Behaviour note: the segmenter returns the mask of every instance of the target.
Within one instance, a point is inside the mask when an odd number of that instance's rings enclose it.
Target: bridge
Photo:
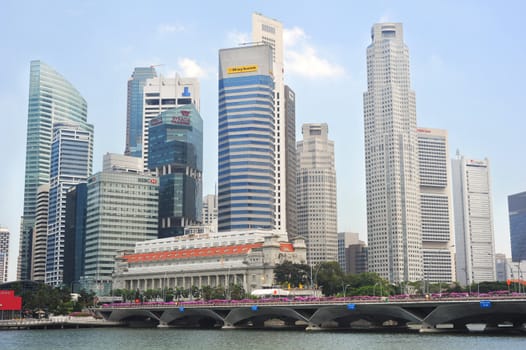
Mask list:
[[[113,304],[91,310],[108,320],[135,327],[180,327],[242,329],[287,328],[292,329],[304,329],[308,331],[325,330],[360,330],[442,332],[503,332],[526,333],[526,298],[511,298],[478,299],[473,298],[440,300],[392,300],[386,299],[369,301],[340,298],[332,300],[312,301],[282,300],[276,301],[206,301],[175,303]]]

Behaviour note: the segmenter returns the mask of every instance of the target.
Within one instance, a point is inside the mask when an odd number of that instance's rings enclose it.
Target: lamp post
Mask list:
[[[343,296],[345,299],[346,295],[346,289],[351,286],[348,284],[346,284],[343,288]],[[343,286],[343,283],[342,284]]]

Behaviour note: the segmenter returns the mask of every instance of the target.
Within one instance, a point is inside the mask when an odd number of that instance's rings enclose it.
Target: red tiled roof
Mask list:
[[[223,246],[200,248],[187,249],[155,252],[130,254],[122,257],[129,262],[136,262],[157,261],[189,258],[202,257],[207,257],[231,255],[243,255],[248,253],[251,249],[262,247],[263,243],[256,243],[237,245]],[[295,247],[290,243],[280,243],[280,251],[285,252],[293,252]]]

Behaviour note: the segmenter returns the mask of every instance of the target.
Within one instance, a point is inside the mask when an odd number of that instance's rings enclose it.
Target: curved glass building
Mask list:
[[[275,172],[274,163],[275,159],[274,146],[275,139],[274,130],[274,83],[272,69],[272,48],[266,44],[233,48],[219,50],[219,112],[218,135],[218,231],[243,230],[257,228],[274,229],[274,190]]]
[[[35,221],[35,217],[38,187],[50,181],[51,146],[53,137],[53,123],[74,122],[78,124],[81,129],[93,133],[93,126],[87,123],[87,103],[74,86],[50,66],[40,61],[32,61],[30,65],[30,78],[28,112],[24,198],[24,209],[21,226],[20,248],[18,270],[18,280],[25,280],[30,278],[32,248],[32,232]],[[92,170],[92,143],[90,148],[88,164],[89,174]]]

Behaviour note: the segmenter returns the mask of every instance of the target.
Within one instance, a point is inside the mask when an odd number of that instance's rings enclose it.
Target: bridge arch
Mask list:
[[[250,307],[233,309],[225,318],[225,326],[230,327],[234,327],[241,324],[247,323],[250,321],[255,321],[260,324],[261,324],[268,320],[275,319],[279,319],[291,323],[298,321],[302,321],[306,324],[308,323],[308,319],[292,308],[282,307],[260,307],[256,306]]]

